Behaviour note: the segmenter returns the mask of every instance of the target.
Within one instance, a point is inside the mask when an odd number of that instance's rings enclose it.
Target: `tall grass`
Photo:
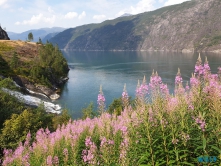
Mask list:
[[[169,94],[168,85],[163,84],[161,78],[157,72],[153,72],[148,85],[144,76],[142,84],[138,83],[136,91],[136,107],[131,107],[128,103],[128,95],[125,87],[122,96],[122,101],[125,108],[118,117],[116,114],[109,114],[104,111],[104,105],[105,99],[101,88],[98,97],[98,107],[101,114],[93,119],[88,118],[84,120],[70,120],[68,124],[58,127],[55,132],[51,132],[47,129],[40,129],[36,134],[35,142],[30,143],[31,137],[28,133],[26,141],[22,143],[15,150],[5,149],[4,152],[3,165],[34,165],[38,166],[43,165],[110,165],[114,166],[119,165],[123,166],[150,165],[154,166],[163,165],[201,165],[199,157],[206,156],[215,156],[217,161],[208,161],[210,165],[219,165],[221,154],[221,68],[218,68],[218,74],[211,74],[207,59],[206,59],[203,65],[200,56],[196,63],[195,70],[190,80],[190,84],[184,84],[182,80],[182,76],[179,70],[175,79],[175,89],[173,95]]]

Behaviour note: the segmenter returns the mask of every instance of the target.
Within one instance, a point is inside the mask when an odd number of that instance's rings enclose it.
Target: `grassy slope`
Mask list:
[[[27,68],[25,69],[28,70],[30,69],[30,63],[34,61],[34,59],[38,54],[38,46],[36,43],[20,41],[4,40],[0,40],[0,53],[1,57],[0,62],[1,63],[0,70],[0,74],[6,76],[13,76],[15,73],[10,69],[9,64],[13,56],[14,52],[16,52],[18,56],[19,61],[17,69]]]

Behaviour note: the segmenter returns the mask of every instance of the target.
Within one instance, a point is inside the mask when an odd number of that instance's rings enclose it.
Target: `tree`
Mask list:
[[[13,56],[10,62],[10,66],[13,68],[17,68],[18,67],[19,59],[16,51],[15,53],[14,51]]]
[[[42,41],[40,37],[39,36],[39,40],[38,43],[41,44],[42,44]]]
[[[29,131],[33,134],[33,133],[37,132],[37,130],[41,128],[42,124],[42,123],[39,119],[32,111],[25,110],[20,114],[14,114],[10,117],[12,118],[7,120],[4,122],[4,127],[2,130],[2,132],[0,138],[0,146],[6,148],[13,148],[17,147],[19,143],[24,141]]]
[[[33,35],[31,31],[28,35],[28,40],[31,41],[33,40]]]

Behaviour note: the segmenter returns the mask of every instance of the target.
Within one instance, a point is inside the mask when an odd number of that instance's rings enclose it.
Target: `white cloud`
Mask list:
[[[84,11],[78,16],[78,20],[79,18],[80,20],[84,18],[86,16],[86,12]]]
[[[156,1],[153,0],[142,0],[138,2],[135,7],[131,6],[131,14],[136,14],[152,10],[154,9],[153,3]]]
[[[49,5],[48,10],[51,14],[52,13],[54,12],[50,6]]]
[[[23,7],[21,7],[17,10],[22,11],[24,10]]]
[[[32,25],[40,23],[40,22],[49,23],[51,24],[55,22],[56,18],[56,16],[54,15],[50,17],[46,17],[41,13],[37,15],[33,15],[30,20],[25,20],[21,22],[18,21],[14,24],[17,25]]]
[[[67,19],[72,19],[78,16],[78,13],[74,12],[68,12],[64,17]]]
[[[15,24],[16,25],[20,25],[21,24],[18,20]]]
[[[7,1],[8,0],[0,0],[0,6],[3,6]]]
[[[189,0],[167,0],[164,4],[164,6],[168,6],[181,3]]]
[[[102,20],[107,17],[104,15],[95,15],[94,14],[93,19],[98,20]]]
[[[120,16],[126,13],[135,14],[142,13],[148,11],[150,11],[154,9],[154,5],[153,5],[155,2],[155,0],[140,0],[136,5],[129,7],[131,8],[121,10],[116,16]]]

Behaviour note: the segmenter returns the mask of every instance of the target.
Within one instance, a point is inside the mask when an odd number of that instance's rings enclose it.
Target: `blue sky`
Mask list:
[[[35,29],[49,27],[62,27],[67,28],[74,27],[85,24],[94,23],[98,23],[108,19],[113,19],[125,13],[136,14],[141,13],[147,11],[151,11],[164,6],[171,5],[184,2],[188,0],[28,0],[0,0],[0,23],[2,28],[6,28],[6,31],[15,32],[20,33],[31,29]]]

